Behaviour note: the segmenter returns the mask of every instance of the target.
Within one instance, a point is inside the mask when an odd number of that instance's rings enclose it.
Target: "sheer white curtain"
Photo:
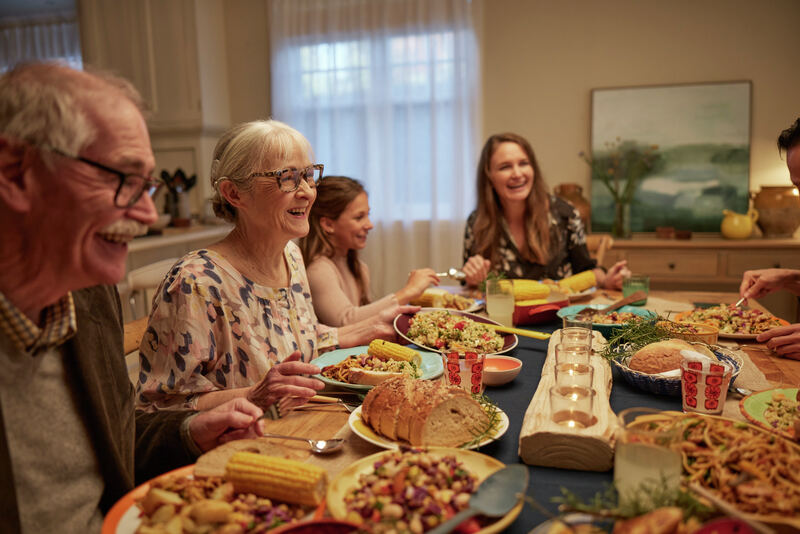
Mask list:
[[[362,258],[370,265],[374,298],[400,288],[412,268],[429,267],[439,270],[461,265],[464,223],[474,204],[475,174],[478,146],[479,63],[471,0],[270,0],[272,115],[296,128],[310,139],[318,162],[325,163],[325,175],[346,175],[360,180],[368,189],[372,220],[375,225]]]
[[[29,18],[5,19],[0,22],[0,72],[7,70],[22,61],[39,60],[60,60],[77,69],[82,69],[82,63],[78,25],[74,14],[63,15]]]

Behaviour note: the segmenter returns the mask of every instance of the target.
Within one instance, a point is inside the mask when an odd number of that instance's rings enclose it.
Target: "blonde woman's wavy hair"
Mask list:
[[[333,257],[336,252],[329,236],[323,229],[320,222],[323,217],[333,220],[338,219],[350,203],[360,194],[366,192],[362,184],[357,180],[343,176],[326,176],[317,185],[317,197],[309,215],[310,232],[299,241],[305,264],[309,265],[320,256]],[[347,253],[347,265],[358,285],[360,296],[360,305],[369,304],[368,293],[358,257],[358,250],[350,249]]]
[[[224,180],[230,181],[243,191],[249,191],[253,185],[251,174],[255,172],[277,170],[285,165],[293,157],[299,153],[307,155],[310,161],[314,159],[310,143],[300,132],[282,122],[275,120],[258,120],[239,124],[226,131],[218,141],[214,150],[210,174],[210,179],[214,194],[212,201],[214,212],[217,216],[229,222],[237,222],[237,210],[220,194],[219,185]]]
[[[533,184],[526,201],[524,217],[527,250],[520,255],[527,261],[545,264],[549,261],[551,249],[551,239],[549,217],[549,197],[548,190],[532,148],[526,139],[515,133],[494,134],[487,140],[482,150],[477,169],[477,194],[478,202],[473,230],[474,240],[470,255],[479,254],[490,260],[494,267],[500,263],[499,250],[499,241],[502,234],[501,220],[503,213],[502,205],[489,177],[489,168],[492,156],[499,145],[505,142],[515,143],[524,151],[534,171]]]

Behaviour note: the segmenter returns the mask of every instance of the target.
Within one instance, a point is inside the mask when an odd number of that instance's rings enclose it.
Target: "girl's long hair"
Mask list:
[[[363,185],[356,180],[343,176],[326,176],[317,185],[317,196],[309,216],[309,233],[299,241],[299,243],[306,266],[322,255],[331,258],[335,255],[335,249],[328,234],[323,230],[320,221],[323,216],[335,221],[353,200],[360,194],[365,192]],[[368,293],[358,257],[358,250],[350,249],[347,253],[347,265],[358,285],[360,296],[360,305],[369,304]]]
[[[521,136],[513,133],[494,134],[487,140],[482,150],[477,169],[477,195],[478,203],[473,231],[474,239],[470,255],[479,254],[491,260],[493,267],[500,262],[499,250],[499,241],[502,234],[501,218],[503,214],[502,205],[489,177],[489,168],[492,155],[501,143],[512,142],[520,146],[527,156],[532,166],[534,173],[532,188],[526,200],[524,219],[527,250],[520,253],[524,260],[546,265],[550,257],[551,241],[549,218],[549,197],[548,190],[532,148],[527,140]]]

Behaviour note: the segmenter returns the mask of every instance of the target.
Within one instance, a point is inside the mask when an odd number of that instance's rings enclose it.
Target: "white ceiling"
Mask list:
[[[0,18],[11,17],[26,17],[50,14],[52,13],[75,12],[75,0],[0,0]]]

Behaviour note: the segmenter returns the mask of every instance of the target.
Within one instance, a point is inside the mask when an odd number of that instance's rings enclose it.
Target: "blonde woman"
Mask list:
[[[138,408],[150,410],[176,408],[206,409],[236,397],[245,397],[264,408],[284,397],[292,399],[291,403],[302,403],[325,384],[306,375],[321,371],[310,362],[324,349],[362,345],[378,337],[394,339],[391,321],[395,315],[414,308],[395,306],[352,325],[336,329],[318,324],[311,301],[311,293],[301,253],[293,239],[305,236],[309,229],[308,216],[316,197],[316,185],[322,175],[323,165],[313,163],[310,144],[299,132],[282,123],[273,120],[243,123],[227,131],[216,145],[210,176],[215,193],[213,203],[215,214],[235,225],[230,234],[217,244],[187,254],[171,269],[157,292],[147,329],[140,348],[141,372],[137,389]]]

